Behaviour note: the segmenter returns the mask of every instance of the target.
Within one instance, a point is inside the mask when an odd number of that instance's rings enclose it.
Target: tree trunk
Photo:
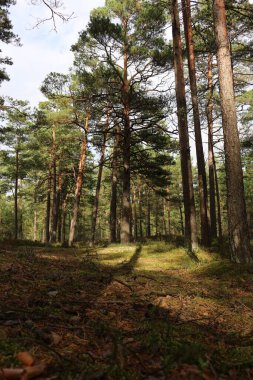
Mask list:
[[[180,219],[181,231],[183,237],[184,235],[184,227],[183,214],[181,201],[179,201],[179,207],[180,215]]]
[[[131,240],[131,230],[130,221],[131,215],[130,192],[130,155],[131,137],[130,114],[129,84],[128,77],[128,64],[127,53],[128,47],[126,42],[124,47],[123,58],[124,59],[123,76],[122,96],[123,100],[123,118],[124,122],[123,137],[123,183],[122,206],[121,236],[121,243],[129,243]],[[123,20],[123,29],[125,32],[125,37],[127,33],[127,22]]]
[[[96,228],[97,218],[99,205],[99,201],[101,185],[102,176],[104,164],[105,154],[107,136],[109,128],[110,121],[109,118],[109,111],[107,111],[107,116],[105,128],[103,132],[103,142],[101,148],[101,154],[99,164],[98,172],[98,176],[96,188],[96,192],[94,201],[92,217],[92,243],[94,244],[95,240]]]
[[[56,230],[58,230],[58,234],[57,239],[58,242],[61,242],[61,238],[62,232],[61,234],[62,224],[62,217],[61,200],[62,196],[63,178],[63,173],[59,173],[58,178],[57,198],[56,209],[57,214],[56,223]]]
[[[166,215],[166,201],[167,200],[163,199],[163,220],[164,234],[166,238],[167,234],[167,231],[166,218],[167,220]]]
[[[120,139],[120,131],[119,127],[115,127],[115,137],[113,150],[112,163],[112,184],[111,191],[110,212],[110,242],[112,243],[116,243],[117,239],[117,194],[118,172],[118,161],[117,159],[119,151]]]
[[[198,246],[197,238],[196,217],[193,188],[192,171],[189,141],[187,114],[185,91],[185,84],[183,67],[182,46],[178,8],[178,0],[172,0],[172,28],[173,40],[174,60],[174,64],[176,87],[176,94],[177,106],[178,122],[180,146],[181,164],[183,191],[184,202],[185,222],[185,240],[189,250],[194,252]]]
[[[19,171],[19,151],[20,150],[16,149],[16,155],[15,162],[16,160],[15,167],[15,181],[14,200],[14,216],[15,224],[14,229],[15,227],[14,233],[14,237],[16,241],[18,238],[18,189]]]
[[[83,135],[81,146],[81,150],[80,154],[79,165],[78,173],[76,181],[76,185],[74,201],[72,212],[72,216],[70,226],[69,237],[68,246],[72,246],[74,239],[75,231],[77,220],[81,195],[81,193],[83,182],[83,178],[85,166],[86,158],[86,154],[88,138],[89,120],[89,116],[87,113],[86,118],[85,125]]]
[[[168,234],[171,235],[171,214],[170,207],[170,203],[171,202],[167,201],[167,207],[168,223]]]
[[[200,119],[198,101],[197,80],[196,76],[195,57],[191,17],[190,0],[182,0],[182,6],[184,25],[184,29],[186,42],[188,61],[188,65],[190,85],[193,113],[196,151],[197,160],[198,176],[199,199],[201,226],[201,243],[207,246],[210,245],[210,235],[208,219],[208,206],[207,184],[205,167],[205,163],[202,140]]]
[[[134,241],[136,242],[138,238],[138,222],[137,213],[136,196],[136,188],[134,182],[133,182],[132,186],[132,190],[133,208],[133,212],[134,230]]]
[[[253,261],[253,254],[250,245],[249,231],[246,212],[246,208],[244,195],[243,174],[242,170],[239,135],[237,127],[237,120],[233,82],[233,78],[226,21],[225,0],[214,0],[213,5],[213,11],[217,50],[217,58],[219,78],[222,119],[224,139],[226,177],[227,191],[228,223],[229,238],[230,244],[231,260],[238,263],[247,263]]]
[[[34,220],[33,237],[33,241],[37,241],[38,239],[37,235],[38,227],[38,215],[36,207],[37,207],[37,201],[36,192],[34,195]]]
[[[216,194],[217,206],[217,212],[218,222],[219,240],[221,241],[223,236],[222,229],[221,211],[220,194],[219,189],[219,185],[217,171],[216,162],[214,159],[214,167],[215,185]]]
[[[50,240],[50,219],[51,201],[51,165],[49,165],[48,179],[47,188],[47,196],[46,213],[45,233],[45,237],[47,244]]]
[[[147,210],[146,225],[147,223],[146,230],[146,237],[149,238],[151,237],[151,223],[150,219],[151,213],[150,196],[150,190],[147,186],[146,196],[147,194]]]
[[[212,55],[210,52],[208,55],[208,97],[207,110],[208,132],[208,158],[209,180],[209,187],[210,209],[210,227],[211,239],[217,238],[217,228],[216,211],[215,188],[215,184],[214,161],[213,138],[213,94],[212,71]]]
[[[139,228],[140,240],[144,239],[143,238],[143,231],[142,222],[143,218],[142,217],[142,200],[141,185],[141,181],[139,177],[138,180],[138,197],[139,219]]]
[[[61,242],[66,243],[66,228],[67,210],[67,199],[68,195],[66,191],[66,195],[65,193],[62,203],[62,219],[61,236],[59,233],[59,241],[63,241]]]
[[[57,213],[57,170],[56,165],[57,167],[56,158],[56,133],[55,126],[53,126],[52,135],[52,157],[53,181],[53,195],[52,216],[52,222],[51,233],[51,237],[50,241],[53,243],[57,242],[56,241],[57,223],[58,216]]]
[[[18,235],[19,239],[23,240],[24,236],[23,235],[23,210],[22,193],[22,180],[20,177],[19,192],[20,192],[18,208],[19,215],[18,230]]]

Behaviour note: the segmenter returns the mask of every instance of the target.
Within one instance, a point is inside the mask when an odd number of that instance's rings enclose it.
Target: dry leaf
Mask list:
[[[22,369],[3,368],[1,369],[0,370],[0,380],[11,380],[20,379],[23,373],[24,373],[24,369],[20,368]]]
[[[29,380],[39,376],[44,373],[46,369],[46,365],[43,363],[40,364],[32,367],[27,367],[25,368],[23,374],[22,372],[22,376],[20,380]]]
[[[52,331],[51,336],[52,344],[57,345],[58,345],[61,340],[61,336],[53,332]]]
[[[26,366],[32,366],[34,363],[34,359],[29,352],[19,352],[17,355],[17,359]]]

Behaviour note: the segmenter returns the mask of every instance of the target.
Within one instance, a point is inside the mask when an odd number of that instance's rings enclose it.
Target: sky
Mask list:
[[[19,35],[21,39],[22,47],[14,46],[10,44],[1,47],[4,56],[8,56],[12,58],[13,62],[13,66],[6,66],[6,70],[10,78],[10,81],[4,81],[0,89],[0,95],[5,96],[10,96],[16,99],[28,100],[32,106],[36,106],[44,98],[39,89],[41,84],[47,75],[51,72],[67,73],[73,61],[73,55],[70,49],[71,45],[77,41],[78,36],[78,32],[84,29],[88,22],[90,11],[94,8],[104,5],[104,0],[63,0],[64,6],[61,10],[63,14],[70,14],[74,12],[73,19],[64,24],[58,20],[57,25],[57,33],[53,30],[53,23],[49,21],[38,27],[34,27],[38,18],[48,18],[50,15],[45,5],[31,5],[30,0],[17,0],[16,5],[10,7],[10,18],[12,22],[14,33]]]

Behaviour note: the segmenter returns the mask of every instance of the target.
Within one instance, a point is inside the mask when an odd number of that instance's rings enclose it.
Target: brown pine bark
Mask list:
[[[38,214],[36,206],[37,208],[37,197],[35,192],[34,197],[34,221],[33,225],[34,223],[33,230],[33,241],[37,241],[38,240],[37,236],[38,230]]]
[[[226,178],[227,190],[228,224],[231,258],[232,261],[239,263],[247,263],[253,261],[253,255],[250,244],[249,231],[246,212],[246,208],[244,194],[243,175],[242,170],[239,135],[237,125],[237,120],[233,82],[233,78],[227,28],[225,4],[225,0],[214,0],[213,5],[213,14],[216,40],[219,81],[222,118],[224,141]]]
[[[180,219],[180,223],[182,236],[184,236],[184,223],[183,216],[182,205],[181,201],[179,201],[179,205]]]
[[[164,235],[167,236],[167,229],[166,218],[167,220],[166,216],[167,212],[166,204],[166,200],[164,199],[163,199],[163,225]]]
[[[92,219],[92,243],[96,242],[95,241],[96,227],[99,204],[99,201],[101,185],[103,169],[104,165],[105,155],[106,144],[107,136],[109,128],[110,121],[109,118],[109,111],[107,111],[106,125],[105,126],[103,133],[103,142],[102,142],[100,158],[99,162],[98,175],[96,187],[96,191],[93,208]]]
[[[76,185],[74,201],[72,212],[72,216],[70,226],[69,237],[68,246],[72,246],[74,239],[75,231],[77,220],[81,195],[82,188],[83,184],[83,177],[85,168],[86,156],[87,144],[88,140],[89,120],[89,114],[87,114],[86,117],[85,124],[82,141],[81,146],[81,150],[80,155],[78,172],[76,180]]]
[[[51,164],[49,164],[48,176],[47,185],[47,195],[46,212],[45,231],[45,241],[48,243],[50,240],[50,219],[51,201]]]
[[[215,186],[215,182],[214,163],[215,157],[214,159],[213,140],[213,91],[212,68],[212,55],[210,52],[208,55],[208,72],[207,76],[208,82],[208,96],[207,111],[208,133],[208,158],[209,180],[209,190],[210,212],[210,229],[211,239],[217,238],[217,229],[216,206],[216,202],[215,195],[216,197]]]
[[[57,216],[56,219],[56,230],[58,230],[57,239],[58,242],[61,242],[61,235],[62,221],[62,217],[61,200],[62,196],[63,178],[63,173],[60,172],[58,176],[57,196],[56,209]]]
[[[52,213],[52,222],[51,233],[51,237],[50,241],[53,243],[57,242],[56,241],[57,223],[58,216],[57,211],[57,172],[56,151],[56,130],[55,126],[53,126],[52,133],[52,172],[53,192]]]
[[[124,47],[123,56],[124,63],[123,66],[123,83],[122,88],[123,110],[123,120],[124,124],[123,129],[123,182],[122,205],[121,235],[121,243],[129,243],[131,240],[131,215],[130,192],[130,153],[131,137],[130,114],[130,97],[129,92],[128,69],[128,56],[127,33],[127,20],[123,19],[122,24],[126,42]]]
[[[141,241],[143,238],[143,228],[142,223],[143,219],[142,202],[142,194],[141,189],[142,191],[141,182],[140,178],[138,178],[138,200],[139,222],[139,233]]]
[[[167,216],[168,220],[167,218],[168,222],[168,234],[171,235],[171,216],[170,203],[171,202],[167,201]]]
[[[136,188],[134,182],[132,184],[132,195],[133,213],[134,231],[134,241],[136,242],[138,238],[138,224],[137,209],[137,205]]]
[[[190,251],[195,251],[198,246],[197,238],[196,217],[194,198],[192,172],[188,129],[187,112],[185,90],[185,84],[183,66],[183,57],[178,6],[178,0],[172,0],[172,28],[173,40],[174,62],[176,93],[178,123],[180,147],[182,180],[184,204],[185,222],[185,241]]]
[[[15,164],[15,180],[14,199],[14,229],[15,227],[14,233],[14,237],[16,241],[18,238],[18,198],[18,190],[19,172],[19,151],[17,147],[16,151]]]
[[[222,229],[221,209],[220,194],[219,188],[219,184],[217,172],[216,162],[214,159],[214,170],[215,184],[215,188],[217,204],[217,216],[218,222],[219,240],[221,241],[223,236]]]
[[[68,195],[69,194],[65,193],[62,203],[62,221],[61,234],[59,236],[59,241],[62,241],[65,245],[66,241],[66,229],[67,211],[67,201]]]
[[[196,151],[198,174],[199,205],[200,207],[201,233],[201,243],[207,246],[210,245],[210,235],[208,219],[208,200],[207,185],[203,147],[201,131],[201,127],[198,100],[197,80],[196,75],[195,54],[191,18],[190,0],[182,0],[182,6],[184,26],[188,61],[188,67],[190,83],[191,96],[193,111],[193,115],[195,138]]]
[[[146,217],[146,237],[149,238],[151,237],[151,213],[150,196],[150,190],[147,186],[146,195],[147,212]]]
[[[112,182],[111,191],[110,212],[110,242],[112,243],[116,243],[117,241],[117,195],[118,173],[118,157],[120,145],[120,128],[116,126],[115,130],[115,134],[113,151],[112,160]]]
[[[37,237],[38,221],[38,214],[36,208],[34,211],[34,221],[33,236],[33,241],[37,241]]]

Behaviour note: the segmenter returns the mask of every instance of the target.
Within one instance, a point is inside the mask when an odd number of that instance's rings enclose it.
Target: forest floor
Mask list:
[[[35,360],[34,366],[40,368],[37,379],[90,380],[173,379],[205,379],[253,380],[253,266],[234,265],[225,260],[221,260],[216,253],[199,250],[199,262],[188,256],[184,249],[171,243],[154,242],[141,245],[111,245],[107,247],[70,249],[32,246],[17,246],[5,243],[0,246],[0,368],[15,368],[17,372],[23,365],[29,365],[29,358],[22,359],[20,352],[29,352]],[[26,374],[12,378],[29,379],[34,378],[36,374],[27,370]],[[0,379],[4,378],[4,372],[0,370]]]

